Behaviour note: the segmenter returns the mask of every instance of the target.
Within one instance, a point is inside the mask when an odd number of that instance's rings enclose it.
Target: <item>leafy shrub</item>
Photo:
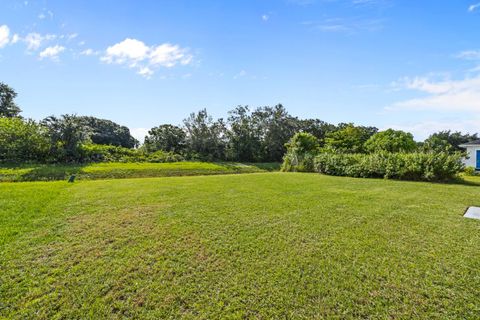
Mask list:
[[[444,181],[453,178],[464,169],[461,153],[449,154],[445,152],[436,154],[430,153],[420,153],[385,153],[363,154],[340,154],[322,153],[315,158],[315,171],[321,173],[339,176],[383,178],[389,178],[405,180]]]
[[[183,157],[172,152],[159,151],[152,153],[147,153],[140,149],[133,149],[109,145],[87,144],[81,145],[82,162],[147,162],[162,163],[184,161]]]
[[[185,159],[180,155],[176,154],[172,152],[168,152],[160,150],[150,154],[148,154],[147,161],[149,162],[158,163],[162,163],[177,162],[182,161]]]
[[[381,152],[413,152],[417,147],[412,134],[398,130],[389,129],[377,133],[372,136],[366,141],[364,146],[366,151],[370,153]]]
[[[49,149],[49,140],[44,127],[31,120],[26,120],[19,118],[0,118],[0,162],[14,162],[16,163],[36,161],[45,161],[48,155]]]
[[[303,132],[299,132],[294,135],[286,145],[287,151],[284,157],[282,167],[282,171],[291,171],[310,172],[314,170],[314,159],[319,149],[319,143],[316,137],[309,133]]]
[[[475,168],[471,166],[467,167],[466,167],[464,171],[465,175],[470,176],[474,176],[478,175],[478,174]]]

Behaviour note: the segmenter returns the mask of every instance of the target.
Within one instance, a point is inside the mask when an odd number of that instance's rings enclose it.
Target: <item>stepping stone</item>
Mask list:
[[[477,219],[480,220],[480,207],[469,207],[466,212],[465,211],[464,217],[473,219]]]

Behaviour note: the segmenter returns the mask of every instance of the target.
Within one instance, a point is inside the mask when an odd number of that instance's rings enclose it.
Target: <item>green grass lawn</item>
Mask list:
[[[480,312],[478,297],[480,285],[480,221],[462,218],[465,207],[480,204],[478,178],[470,178],[471,184],[439,184],[331,177],[314,174],[286,173],[262,173],[257,174],[86,181],[69,184],[62,182],[0,183],[0,317],[33,319],[118,318],[176,319],[273,318],[372,318],[478,319]]]
[[[79,165],[46,165],[42,164],[36,165],[0,165],[0,182],[39,181],[66,180],[70,175],[75,174],[77,179],[104,179],[127,178],[178,176],[208,175],[219,174],[244,173],[251,173],[278,170],[281,164],[277,163],[263,163],[253,164],[231,163],[226,162],[222,163],[190,162],[176,162],[174,163],[103,163]]]

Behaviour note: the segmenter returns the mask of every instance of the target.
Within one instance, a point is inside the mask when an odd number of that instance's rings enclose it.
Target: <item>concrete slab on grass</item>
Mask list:
[[[464,215],[464,217],[473,219],[477,219],[480,220],[480,207],[469,207]]]

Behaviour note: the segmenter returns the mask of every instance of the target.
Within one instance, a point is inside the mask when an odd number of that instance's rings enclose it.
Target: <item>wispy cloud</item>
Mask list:
[[[96,51],[90,48],[89,48],[87,49],[86,49],[80,52],[80,55],[89,56],[96,56],[100,54],[100,52],[98,51]]]
[[[268,21],[270,17],[269,15],[265,14],[264,13],[261,17],[263,21]]]
[[[468,60],[480,60],[480,50],[468,50],[460,52],[455,56],[458,58]]]
[[[333,32],[353,34],[362,31],[374,32],[383,29],[383,19],[358,19],[336,18],[331,18],[318,21],[305,21],[301,23],[307,26],[314,30],[325,32]]]
[[[440,112],[480,112],[480,74],[474,77],[457,80],[445,79],[441,80],[437,80],[426,77],[405,78],[396,84],[396,86],[403,86],[404,89],[416,91],[425,94],[425,96],[417,98],[402,101],[395,103],[386,109],[390,110],[430,110]]]
[[[234,75],[233,79],[238,79],[246,76],[247,74],[248,73],[244,70],[241,70],[240,72],[235,75]]]
[[[474,3],[476,4],[472,4],[468,7],[468,11],[470,12],[474,12],[478,9],[480,8],[480,3]]]
[[[148,46],[140,40],[128,38],[107,48],[104,55],[100,58],[104,63],[124,65],[129,68],[137,70],[137,73],[147,78],[151,77],[156,69],[160,67],[171,68],[177,65],[189,65],[194,57],[189,53],[187,49],[181,48],[180,46],[167,43],[155,46]]]
[[[58,37],[57,36],[53,34],[48,34],[44,35],[34,32],[28,34],[23,38],[19,38],[24,42],[25,42],[27,46],[27,50],[32,51],[38,50],[44,43],[50,41],[54,40]]]

